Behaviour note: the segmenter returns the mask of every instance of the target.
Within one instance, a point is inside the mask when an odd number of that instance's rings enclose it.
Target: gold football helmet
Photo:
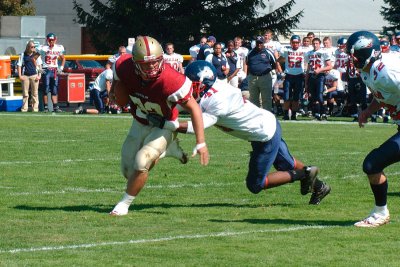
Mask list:
[[[158,78],[163,70],[163,50],[159,42],[153,38],[148,36],[138,36],[133,48],[132,53],[132,58],[135,64],[136,73],[141,76],[143,80],[153,80]]]

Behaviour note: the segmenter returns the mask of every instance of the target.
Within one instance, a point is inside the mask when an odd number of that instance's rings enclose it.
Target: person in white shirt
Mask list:
[[[207,39],[206,37],[202,37],[200,40],[199,44],[193,45],[193,46],[189,48],[189,53],[191,57],[191,62],[197,60],[197,56],[200,50],[201,46],[205,45],[207,41]]]
[[[271,112],[256,106],[249,101],[243,99],[240,89],[234,87],[227,83],[222,82],[216,79],[216,70],[209,62],[198,60],[186,66],[185,74],[193,83],[194,95],[198,100],[203,115],[204,127],[208,128],[214,125],[226,133],[243,140],[250,142],[253,150],[250,154],[250,160],[246,183],[248,189],[251,193],[256,194],[262,191],[296,181],[300,181],[300,189],[302,196],[312,192],[309,204],[317,205],[330,191],[330,186],[317,178],[319,170],[316,166],[306,166],[299,160],[291,155],[287,146],[281,135],[281,128],[279,122]],[[181,121],[177,130],[181,133],[193,133],[192,121]],[[277,171],[269,172],[273,165]]]
[[[324,81],[325,89],[323,93],[327,100],[328,113],[331,114],[333,113],[334,104],[336,99],[345,99],[346,96],[340,72],[339,71],[335,69],[331,69],[327,74]]]
[[[90,90],[90,97],[93,102],[95,106],[95,109],[84,109],[80,106],[77,110],[74,111],[74,114],[101,114],[106,113],[106,108],[109,104],[109,94],[113,78],[113,72],[111,68],[112,64],[109,60],[106,64],[105,69],[96,79],[93,86]]]
[[[330,56],[332,64],[334,64],[336,59],[335,56],[335,52],[337,49],[337,48],[332,46],[332,42],[331,37],[328,36],[323,38],[323,46],[324,44],[323,50]]]
[[[48,98],[47,94],[51,92],[51,99],[53,106],[53,112],[62,112],[58,105],[58,80],[57,74],[62,72],[65,64],[65,56],[64,58],[65,51],[64,46],[56,43],[58,39],[54,33],[49,33],[46,37],[46,45],[39,46],[38,51],[41,55],[43,64],[43,71],[42,80],[44,112],[48,112]],[[58,66],[58,59],[61,59],[61,64],[62,65]]]
[[[247,71],[246,58],[249,52],[248,48],[242,46],[242,38],[238,36],[234,38],[234,49],[235,53],[238,55],[238,60],[240,64],[240,69],[237,75],[239,84],[245,79],[247,75]]]
[[[267,29],[264,34],[264,47],[270,50],[274,53],[275,58],[278,59],[279,57],[279,51],[281,51],[282,47],[281,43],[278,41],[273,40],[274,33],[272,30],[268,29]],[[273,70],[271,71],[272,79],[272,86],[274,85],[277,79],[277,71],[278,73],[282,73],[282,71],[280,65],[281,64],[277,64],[277,70]]]
[[[285,80],[283,86],[284,93],[283,98],[284,102],[283,107],[284,116],[283,117],[284,120],[289,120],[289,108],[292,111],[290,120],[296,120],[296,113],[299,109],[299,101],[303,94],[304,83],[305,61],[305,57],[306,51],[300,46],[301,38],[297,35],[293,35],[290,39],[291,46],[282,48],[280,52],[281,56],[277,62],[285,62]]]
[[[170,65],[176,70],[181,73],[184,74],[183,61],[183,56],[180,54],[174,52],[174,45],[171,43],[167,43],[165,46],[165,51],[167,52],[163,54],[164,62]]]
[[[363,172],[367,175],[374,198],[375,202],[374,208],[368,216],[364,219],[355,223],[356,227],[377,227],[389,223],[390,219],[389,210],[387,206],[387,198],[388,186],[387,177],[383,170],[389,166],[400,161],[400,68],[400,57],[381,52],[379,39],[373,33],[366,31],[359,31],[352,34],[348,39],[346,49],[355,66],[360,72],[362,80],[370,90],[373,96],[373,99],[366,109],[362,110],[358,118],[358,123],[360,127],[364,127],[369,117],[377,111],[382,105],[389,112],[398,130],[395,134],[378,147],[372,150],[365,158],[363,164]]]
[[[305,58],[307,65],[307,72],[305,78],[305,91],[311,95],[311,99],[313,106],[313,113],[314,117],[318,120],[327,119],[324,103],[323,97],[324,87],[324,81],[326,74],[326,72],[332,69],[333,65],[331,62],[331,58],[324,50],[320,48],[321,40],[318,38],[314,38],[312,42],[314,49],[306,53]]]

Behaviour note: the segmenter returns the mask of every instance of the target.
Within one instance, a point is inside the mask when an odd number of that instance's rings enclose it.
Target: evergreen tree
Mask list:
[[[16,16],[31,15],[35,15],[35,9],[32,3],[32,0],[1,0],[0,3],[0,16]]]
[[[152,1],[136,0],[108,0],[105,4],[99,0],[90,0],[91,11],[85,10],[74,0],[74,8],[77,13],[76,22],[86,25],[88,31],[92,36],[92,42],[99,52],[108,53],[115,50],[120,45],[126,44],[128,38],[140,35],[149,35],[163,43],[168,42],[174,42],[176,52],[185,53],[190,46],[198,42],[202,36],[215,35],[218,41],[226,41],[238,35],[248,39],[268,28],[272,29],[278,34],[286,36],[291,35],[291,29],[295,27],[302,15],[302,11],[292,17],[288,15],[296,0],[289,0],[285,5],[266,15],[261,15],[258,11],[266,7],[263,0],[222,0],[218,1],[202,0],[195,1],[191,0],[156,0]]]
[[[388,21],[390,26],[384,26],[383,29],[382,33],[389,36],[400,30],[400,1],[398,0],[384,0],[384,2],[387,6],[388,7],[383,6],[382,5],[380,14],[384,17],[384,20]]]

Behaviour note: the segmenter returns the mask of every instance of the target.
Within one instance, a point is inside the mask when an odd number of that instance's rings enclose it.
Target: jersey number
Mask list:
[[[160,115],[163,115],[161,107],[158,103],[148,102],[142,103],[142,101],[138,98],[130,95],[130,98],[134,105],[135,105],[145,114],[152,113],[156,113]]]
[[[302,64],[302,59],[304,58],[300,57],[288,56],[288,67],[291,68],[301,68]]]

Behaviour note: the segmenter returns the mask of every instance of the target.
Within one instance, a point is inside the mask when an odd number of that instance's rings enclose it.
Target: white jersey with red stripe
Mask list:
[[[361,75],[362,80],[370,90],[376,100],[384,106],[388,110],[391,115],[392,119],[398,124],[400,124],[400,56],[394,56],[391,54],[382,54],[380,59],[376,60],[372,65],[369,72],[361,71],[360,75]]]
[[[239,88],[234,87],[227,83],[217,80],[213,85],[202,97],[200,102],[200,106],[203,113],[203,117],[204,127],[207,128],[213,125],[230,135],[249,141],[259,141],[264,142],[270,140],[276,132],[276,117],[270,112],[256,106],[249,101],[244,99]]]
[[[238,61],[240,65],[240,69],[238,73],[237,74],[238,77],[243,80],[244,79],[246,78],[246,74],[244,71],[244,64],[247,56],[249,52],[249,51],[246,47],[242,47],[242,46],[235,49],[234,50],[238,56]]]
[[[282,46],[280,42],[272,40],[268,40],[270,41],[264,43],[264,47],[271,50],[271,51],[275,52],[279,52],[282,48]]]
[[[335,53],[337,49],[337,47],[323,47],[325,48],[320,48],[322,49],[329,55],[331,60],[332,64],[334,63],[336,58],[335,57]]]
[[[43,68],[58,68],[58,57],[65,54],[65,50],[63,46],[63,45],[58,44],[54,44],[53,48],[48,45],[42,45],[38,47],[38,50],[41,55],[43,63]]]
[[[155,113],[162,116],[167,120],[173,121],[178,118],[179,112],[176,105],[186,101],[192,97],[192,82],[184,75],[176,71],[169,65],[164,63],[163,70],[158,78],[147,82],[142,80],[140,76],[136,73],[134,63],[130,54],[125,54],[118,58],[117,62],[113,65],[114,73],[114,79],[123,83],[129,90],[131,109],[131,113],[134,118],[143,124],[149,125],[146,114],[151,113]]]
[[[179,68],[180,66],[183,62],[183,56],[179,54],[175,53],[169,54],[164,53],[166,54],[163,54],[164,62],[170,65],[176,70],[179,71]]]
[[[309,73],[314,73],[314,69],[319,68],[323,68],[327,66],[326,62],[331,60],[329,59],[331,59],[329,55],[327,54],[325,50],[321,49],[317,50],[312,50],[306,53],[305,57],[306,63],[307,65],[308,63],[308,69]]]
[[[334,82],[337,81],[337,86],[336,90],[338,91],[342,91],[344,90],[343,83],[341,79],[341,75],[339,71],[335,69],[331,69],[327,74],[325,77],[325,84],[328,88],[332,87]]]
[[[335,52],[335,58],[334,69],[336,69],[341,73],[345,73],[347,70],[347,66],[349,58],[349,55],[344,52],[343,50],[339,49],[338,48]]]
[[[281,56],[285,58],[285,73],[292,75],[298,75],[304,73],[305,69],[305,55],[307,51],[300,47],[296,50],[295,50],[290,46],[286,46],[281,49],[280,54]]]

